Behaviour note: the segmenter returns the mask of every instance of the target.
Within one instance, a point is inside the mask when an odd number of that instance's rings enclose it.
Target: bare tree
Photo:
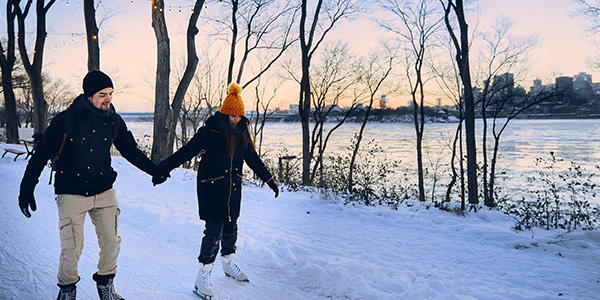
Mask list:
[[[466,206],[465,201],[465,191],[466,191],[464,179],[463,138],[463,123],[464,119],[462,86],[459,72],[455,63],[452,63],[454,56],[452,46],[444,47],[445,43],[440,42],[440,51],[450,55],[449,64],[444,60],[436,60],[430,62],[432,70],[434,74],[433,78],[436,82],[445,96],[452,101],[457,111],[458,124],[451,141],[448,145],[451,151],[450,165],[451,171],[451,178],[446,188],[445,202],[450,202],[453,189],[460,178],[460,188],[461,210],[465,210]],[[456,165],[458,160],[458,171]]]
[[[300,82],[299,112],[302,125],[302,184],[307,185],[311,184],[310,179],[310,166],[312,159],[310,151],[310,131],[311,95],[310,70],[311,60],[326,36],[340,20],[355,12],[358,7],[357,1],[339,0],[334,0],[328,1],[322,0],[318,0],[315,6],[312,16],[312,20],[309,19],[308,4],[308,0],[301,0],[300,28],[299,26],[300,35],[301,63],[302,76]],[[310,24],[307,29],[307,22]]]
[[[222,2],[229,5],[231,22],[224,22],[224,18],[212,17],[212,21],[218,24],[228,32],[228,42],[230,46],[227,77],[227,83],[237,82],[243,89],[257,80],[266,72],[271,69],[282,56],[298,38],[291,33],[297,17],[298,9],[291,1],[263,0],[246,1],[232,0]],[[253,65],[256,69],[251,77],[244,80],[244,72],[249,66],[249,61],[257,61],[253,57],[262,61],[259,65]]]
[[[393,32],[400,36],[406,46],[405,52],[406,72],[406,76],[409,84],[413,110],[413,119],[416,135],[416,146],[419,196],[419,201],[425,201],[424,174],[422,146],[425,122],[425,111],[424,113],[425,100],[426,64],[424,64],[427,57],[427,50],[431,46],[432,37],[439,28],[442,20],[439,14],[435,14],[435,9],[429,0],[421,0],[413,5],[400,3],[396,0],[390,0],[380,2],[383,8],[401,21],[402,28],[397,28],[394,26],[395,22],[380,22],[381,26],[391,32]]]
[[[84,12],[84,16],[86,31],[86,35],[88,51],[88,71],[100,69],[100,64],[99,33],[99,29],[96,22],[96,9],[94,6],[94,0],[84,0],[83,3]]]
[[[469,50],[468,25],[466,21],[463,0],[439,0],[445,11],[445,23],[451,39],[456,50],[456,60],[463,87],[464,106],[465,116],[465,129],[467,157],[467,166],[468,200],[470,204],[478,204],[477,171],[477,158],[475,134],[475,108],[469,61]],[[457,36],[452,21],[455,19],[458,23],[459,36]]]
[[[12,0],[7,0],[6,5],[7,36],[6,49],[0,41],[0,63],[2,83],[2,88],[4,96],[5,104],[6,136],[6,141],[9,143],[18,143],[19,135],[18,131],[19,123],[16,100],[14,90],[12,76],[16,61],[15,50],[15,20],[16,16],[14,4],[19,2],[18,1]]]
[[[506,125],[500,126],[501,130],[497,131],[498,116],[505,114],[511,115],[515,113],[518,115],[522,110],[537,104],[545,98],[541,95],[518,95],[514,86],[514,73],[523,72],[516,68],[526,65],[528,53],[537,43],[537,38],[533,37],[527,38],[514,37],[510,35],[512,23],[506,19],[501,19],[495,23],[491,31],[483,35],[483,58],[484,56],[482,75],[482,91],[477,97],[476,102],[480,104],[483,124],[482,133],[482,154],[483,158],[482,173],[484,202],[485,206],[494,206],[494,190],[488,188],[492,187],[495,175],[496,149],[491,161],[492,165],[490,170],[490,161],[488,157],[488,113],[492,113],[493,131],[495,138],[494,144],[499,143],[499,137],[510,119],[506,119]]]
[[[199,31],[196,26],[199,15],[204,4],[204,0],[196,0],[189,20],[186,34],[187,54],[187,65],[183,75],[178,84],[172,103],[170,103],[169,85],[170,69],[170,42],[164,14],[164,0],[152,0],[152,26],[154,30],[157,41],[157,65],[155,87],[155,102],[154,119],[153,142],[151,157],[153,161],[160,161],[172,154],[177,124],[179,115],[184,97],[191,82],[198,63],[195,44],[195,37]]]
[[[58,78],[53,79],[48,76],[44,76],[44,96],[48,104],[48,115],[50,119],[60,112],[66,109],[72,101],[76,96],[71,89],[62,79]]]
[[[351,114],[365,98],[365,93],[354,93],[354,97],[348,97],[352,87],[357,85],[362,74],[356,65],[354,55],[352,55],[345,44],[337,43],[324,49],[320,62],[311,69],[311,89],[313,94],[312,101],[313,112],[312,113],[314,123],[311,135],[310,156],[314,158],[315,162],[311,172],[310,182],[314,182],[317,174],[320,174],[320,186],[323,182],[323,163],[328,142],[334,131],[340,128],[346,121]],[[333,126],[326,132],[324,127],[330,115],[334,110],[338,114],[343,114],[342,118],[335,121]],[[350,107],[343,109],[340,104],[345,98],[350,98]]]
[[[353,193],[353,175],[356,158],[358,153],[366,125],[376,96],[385,80],[387,79],[391,72],[393,67],[393,62],[395,58],[396,54],[388,48],[385,58],[376,53],[372,54],[361,67],[361,81],[368,92],[368,104],[366,107],[366,112],[357,136],[352,155],[349,168],[348,181],[348,191]]]
[[[20,6],[20,1],[13,2],[16,16],[18,21],[18,43],[20,55],[25,69],[29,77],[30,81],[34,106],[34,132],[41,132],[45,130],[47,126],[47,104],[44,97],[42,71],[45,40],[46,38],[46,16],[48,11],[56,0],[51,0],[46,4],[44,0],[36,0],[35,11],[36,9],[36,34],[34,50],[32,55],[33,61],[29,57],[26,40],[27,34],[25,26],[25,20],[30,11],[33,0],[28,0],[22,10]]]
[[[596,0],[572,0],[578,4],[578,12],[585,17],[590,21],[589,30],[595,33],[600,29],[600,1]]]
[[[256,144],[258,149],[257,153],[262,156],[262,145],[264,130],[266,123],[269,118],[274,112],[270,111],[270,106],[275,97],[276,97],[279,84],[275,84],[273,90],[267,93],[266,83],[263,84],[263,78],[259,78],[256,85],[254,91],[255,107],[254,126],[253,136],[257,139]],[[264,80],[266,82],[269,80]]]

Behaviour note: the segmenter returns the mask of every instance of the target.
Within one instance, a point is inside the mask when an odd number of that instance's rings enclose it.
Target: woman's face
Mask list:
[[[229,120],[231,128],[235,128],[237,126],[241,119],[241,116],[231,115],[229,115]]]

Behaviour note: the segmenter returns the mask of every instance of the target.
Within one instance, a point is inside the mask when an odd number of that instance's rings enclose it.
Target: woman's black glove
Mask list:
[[[32,211],[36,211],[37,208],[33,193],[34,192],[25,192],[21,191],[18,198],[19,202],[19,206],[21,211],[27,218],[31,218],[31,213],[28,211],[30,207]]]
[[[269,187],[273,190],[275,194],[275,198],[277,198],[279,194],[279,190],[278,187],[274,181],[275,180],[269,180],[271,181],[267,181],[269,182],[267,183]]]

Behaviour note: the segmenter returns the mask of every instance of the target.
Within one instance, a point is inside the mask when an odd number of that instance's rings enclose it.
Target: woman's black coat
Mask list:
[[[243,162],[245,161],[258,177],[265,182],[272,180],[272,176],[252,146],[245,149],[241,139],[236,144],[233,158],[228,156],[226,137],[219,125],[221,118],[229,117],[218,112],[208,119],[205,126],[201,127],[188,143],[160,164],[162,170],[171,170],[199,154],[202,156],[198,169],[197,184],[197,193],[200,219],[210,221],[229,221],[237,219],[240,213],[240,209],[243,173]],[[247,119],[244,118],[238,126],[242,130],[247,130]]]

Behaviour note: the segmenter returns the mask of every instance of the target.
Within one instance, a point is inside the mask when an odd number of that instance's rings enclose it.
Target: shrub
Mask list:
[[[570,162],[570,166],[564,171],[558,171],[556,165],[564,160],[555,156],[554,152],[550,152],[550,159],[537,158],[534,163],[541,168],[536,175],[527,178],[529,188],[524,196],[521,196],[519,200],[515,201],[504,199],[498,202],[500,209],[513,216],[516,220],[514,228],[518,230],[528,230],[534,227],[540,227],[548,230],[553,229],[565,229],[570,231],[579,228],[586,230],[596,228],[598,224],[600,215],[599,199],[596,191],[596,173],[588,172],[574,162]],[[600,166],[595,166],[596,171],[600,170]]]

